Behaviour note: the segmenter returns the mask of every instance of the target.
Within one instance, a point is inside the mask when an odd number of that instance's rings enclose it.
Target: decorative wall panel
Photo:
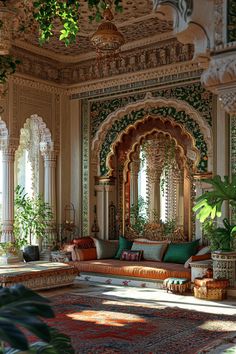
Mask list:
[[[89,108],[88,101],[84,99],[82,107],[82,154],[83,158],[82,169],[82,213],[81,211],[82,219],[82,231],[83,235],[90,235],[89,224],[89,162],[90,140],[89,117]]]
[[[228,0],[227,3],[227,42],[232,42],[236,41],[236,4],[235,0]]]
[[[130,114],[126,115],[120,120],[115,121],[111,128],[107,133],[104,143],[103,143],[100,155],[100,171],[103,176],[107,174],[108,170],[107,171],[106,160],[107,156],[110,151],[112,143],[115,140],[119,133],[126,129],[128,126],[143,118],[147,115],[152,115],[156,116],[159,115],[168,119],[173,119],[177,122],[183,125],[188,132],[194,137],[196,142],[196,146],[200,152],[201,158],[198,168],[199,172],[207,172],[207,162],[208,158],[207,151],[207,145],[201,132],[198,123],[191,118],[186,112],[182,111],[177,112],[174,107],[166,107],[162,106],[162,107],[146,109],[141,109],[137,111],[132,111]]]
[[[199,82],[186,85],[173,87],[165,89],[155,90],[151,91],[153,97],[157,97],[174,98],[185,101],[189,104],[201,114],[205,119],[210,126],[212,125],[212,93],[204,89],[204,88]],[[133,102],[144,99],[146,93],[142,92],[127,96],[120,97],[102,101],[96,101],[91,104],[91,132],[93,138],[100,125],[107,117],[110,113]]]

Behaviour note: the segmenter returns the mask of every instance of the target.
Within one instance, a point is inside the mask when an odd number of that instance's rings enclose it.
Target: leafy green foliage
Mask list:
[[[225,176],[223,180],[221,180],[221,177],[217,175],[214,178],[205,180],[205,182],[213,186],[213,191],[208,191],[204,193],[199,197],[198,197],[196,201],[196,205],[194,206],[193,211],[197,213],[197,218],[201,221],[199,222],[204,222],[208,218],[214,219],[216,217],[221,217],[221,211],[222,205],[224,201],[228,201],[231,207],[236,207],[236,175],[232,176],[232,181],[230,182],[228,177]]]
[[[20,250],[19,246],[15,243],[10,242],[6,242],[4,243],[0,243],[0,256],[2,255],[9,254],[18,255],[20,251]]]
[[[48,203],[45,203],[40,195],[39,195],[32,199],[24,192],[24,188],[17,186],[15,192],[15,210],[14,231],[16,243],[22,246],[27,244],[31,244],[33,235],[38,238],[43,238],[47,237],[46,233],[46,229],[53,216],[51,209]]]
[[[33,3],[35,11],[33,15],[35,19],[39,25],[39,40],[41,44],[42,44],[49,40],[55,33],[55,29],[58,25],[62,27],[60,33],[59,40],[64,41],[65,45],[67,46],[75,41],[80,28],[79,29],[80,9],[80,1],[76,0],[61,1],[61,0],[38,0]],[[92,15],[89,16],[89,20],[92,21],[94,20],[99,21],[102,19],[102,14],[104,10],[109,6],[109,2],[101,0],[87,0],[90,11],[92,11]],[[121,0],[114,0],[115,10],[118,11],[122,11]]]
[[[30,350],[26,353],[62,354],[73,354],[74,352],[68,337],[54,329],[49,327],[41,318],[53,318],[54,314],[49,304],[49,300],[26,288],[22,285],[17,285],[10,288],[4,288],[0,287],[0,340],[15,349],[7,348],[0,350],[0,354],[12,354],[19,353],[19,350]],[[34,343],[29,345],[24,329],[26,329],[45,342]]]
[[[20,62],[20,61],[14,58],[10,55],[0,55],[0,84],[2,84],[6,83],[8,76],[14,73],[15,73],[17,66]]]
[[[230,224],[228,219],[226,218],[224,219],[223,220],[223,226],[225,227],[217,227],[214,222],[210,219],[206,220],[203,224],[203,228],[204,234],[206,237],[210,242],[210,247],[212,251],[220,250],[223,251],[231,251],[232,249],[232,243],[235,236],[236,230],[236,226],[234,226]]]
[[[236,234],[236,226],[231,224],[227,218],[223,219],[223,227],[217,227],[213,220],[221,216],[222,212],[221,211],[224,200],[228,202],[230,207],[235,208],[236,206],[236,175],[233,175],[230,183],[229,177],[225,176],[222,180],[218,175],[211,179],[206,179],[205,182],[209,183],[213,188],[212,190],[204,193],[196,199],[196,204],[193,208],[193,211],[197,213],[197,217],[203,225],[203,230],[205,235],[210,241],[212,250],[216,250],[227,251],[232,250],[233,240]]]
[[[163,231],[166,236],[170,235],[175,231],[176,227],[176,219],[171,219],[167,220],[167,221],[163,223]]]
[[[145,231],[144,230],[146,223],[147,225],[148,219],[146,215],[147,204],[144,199],[140,196],[139,195],[137,204],[135,204],[131,205],[130,210],[130,217],[132,228],[140,234],[141,234]]]

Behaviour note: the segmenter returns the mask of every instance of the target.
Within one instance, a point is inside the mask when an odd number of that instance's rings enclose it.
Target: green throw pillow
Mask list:
[[[124,249],[125,250],[130,250],[132,246],[133,242],[128,240],[124,237],[123,236],[119,236],[119,244],[117,252],[114,258],[116,259],[120,259],[121,255]]]
[[[196,241],[185,243],[174,243],[169,245],[166,253],[163,260],[165,262],[177,263],[184,264],[188,259],[190,256],[195,255],[198,249],[199,244],[199,240],[194,240]]]

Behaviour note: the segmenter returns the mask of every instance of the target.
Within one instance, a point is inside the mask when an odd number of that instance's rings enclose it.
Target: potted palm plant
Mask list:
[[[15,213],[14,228],[14,232],[16,243],[22,247],[25,246],[23,254],[26,261],[34,261],[39,260],[39,245],[32,245],[33,239],[38,241],[47,238],[47,228],[53,217],[51,208],[48,203],[45,203],[40,195],[30,198],[25,192],[23,187],[17,186],[15,192]]]
[[[197,217],[203,225],[204,235],[209,238],[212,251],[213,267],[213,272],[214,278],[228,278],[230,281],[230,285],[233,286],[235,282],[235,270],[236,250],[235,246],[236,226],[232,221],[235,220],[236,204],[236,175],[233,175],[231,180],[227,177],[222,178],[218,175],[213,178],[204,180],[212,186],[212,190],[206,192],[197,198],[193,211],[196,212]],[[223,218],[223,225],[219,227],[219,219],[222,214],[222,206],[224,202],[228,203],[231,215],[231,223],[228,218]]]

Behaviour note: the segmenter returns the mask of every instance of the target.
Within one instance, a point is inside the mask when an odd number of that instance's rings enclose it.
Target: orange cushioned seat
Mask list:
[[[99,260],[91,260],[87,261],[73,262],[73,263],[80,272],[87,272],[114,275],[135,277],[153,279],[163,280],[170,277],[183,278],[191,279],[191,273],[190,269],[186,269],[183,264],[169,263],[150,261],[133,262],[129,261],[130,262],[113,259],[103,259]]]

